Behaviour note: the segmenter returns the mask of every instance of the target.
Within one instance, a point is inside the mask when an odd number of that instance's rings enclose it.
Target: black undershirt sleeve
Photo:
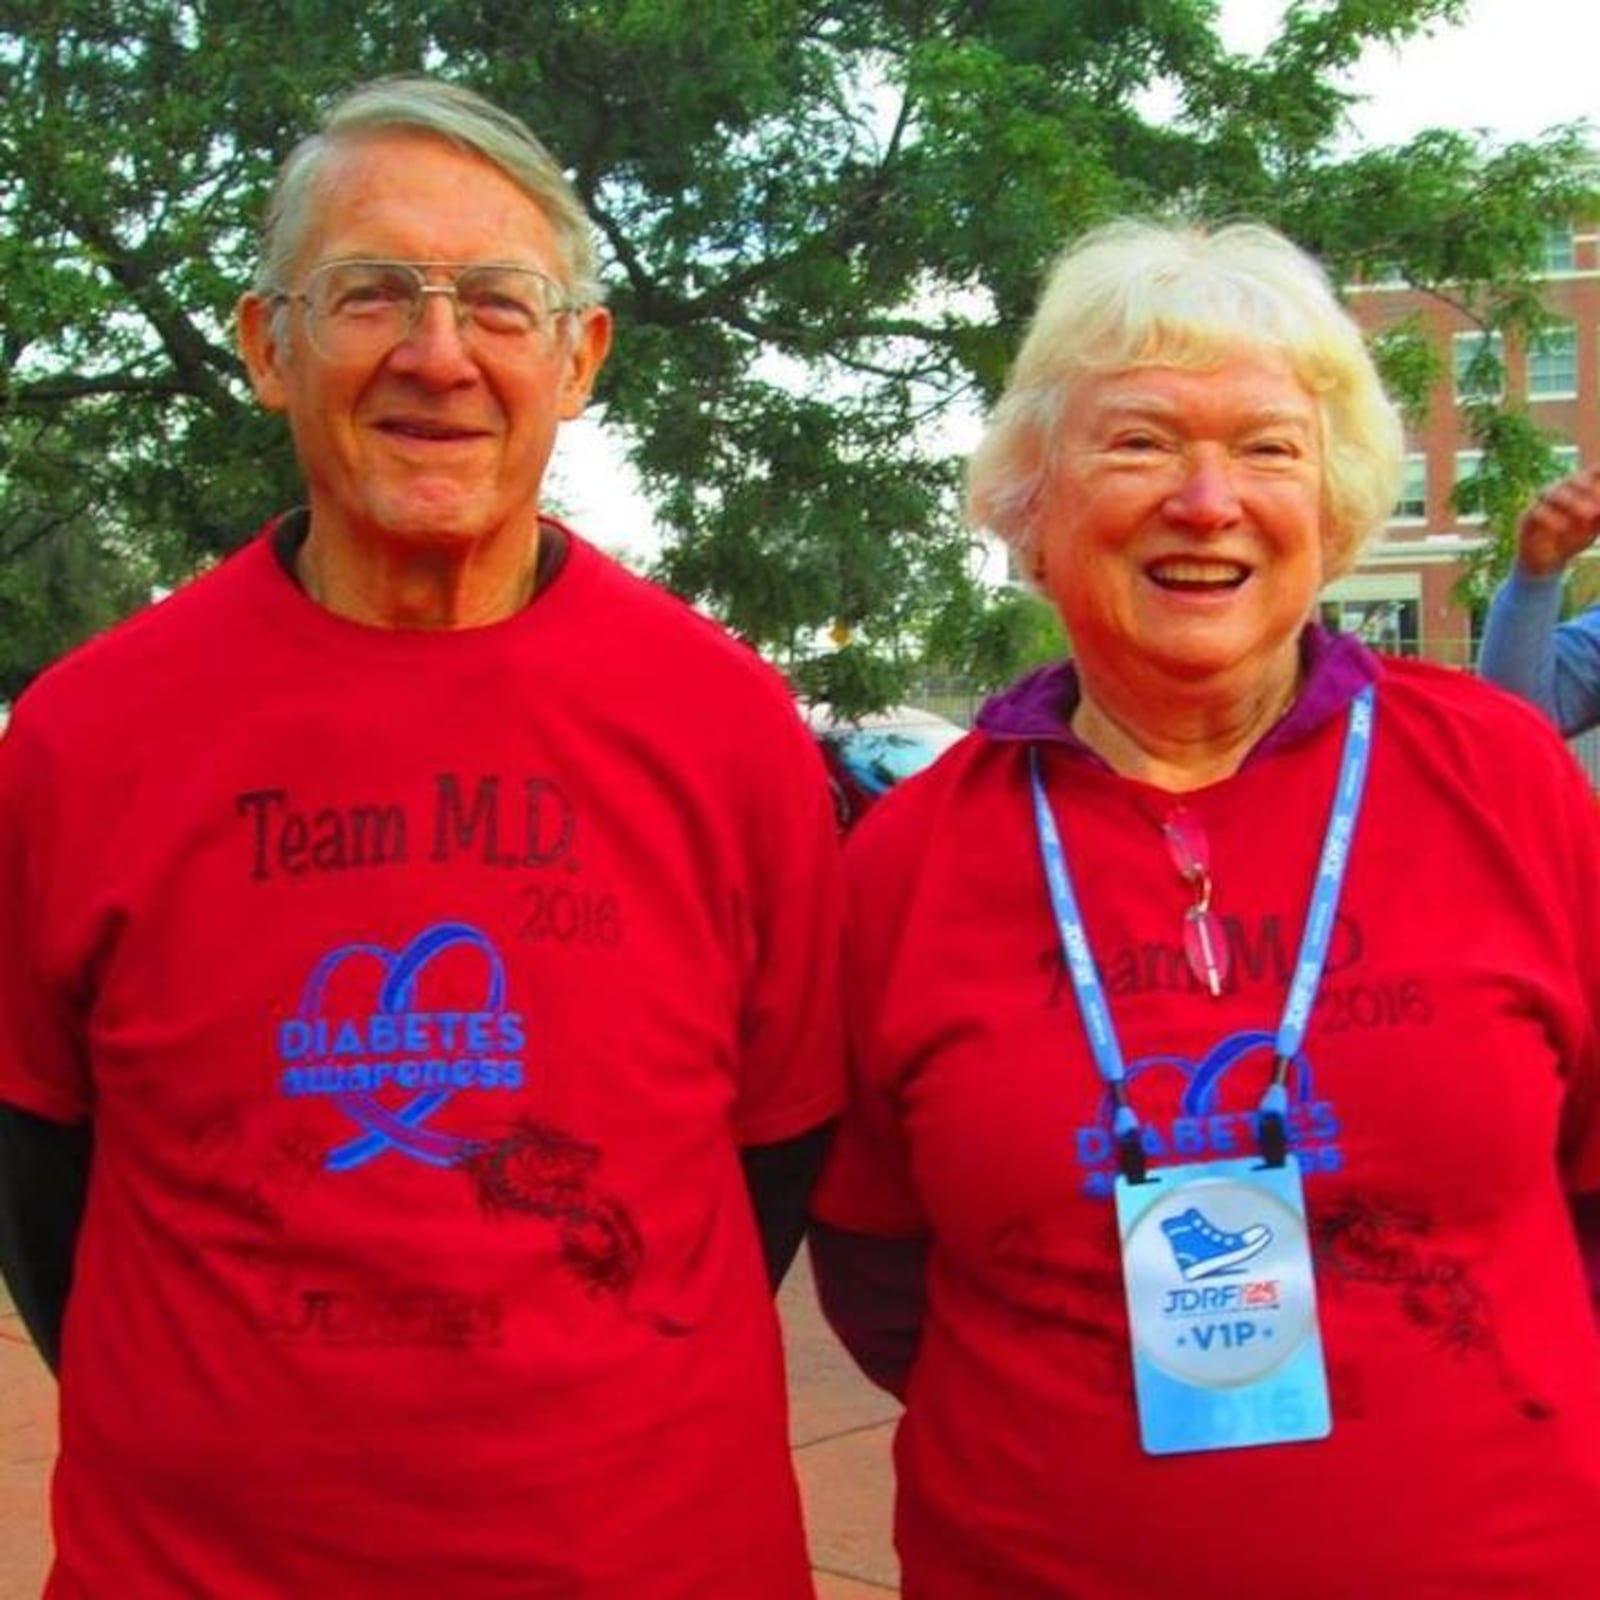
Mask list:
[[[889,1238],[855,1233],[813,1220],[808,1243],[821,1309],[840,1341],[869,1380],[902,1400],[919,1347],[926,1306],[928,1240],[921,1238]]]
[[[1568,1201],[1592,1303],[1600,1321],[1600,1193],[1569,1194]]]
[[[0,1271],[20,1316],[52,1372],[58,1372],[62,1324],[71,1283],[75,1248],[83,1216],[92,1149],[90,1124],[60,1124],[0,1102]]]
[[[830,1121],[786,1141],[741,1147],[740,1156],[761,1241],[770,1286],[775,1293],[797,1253],[806,1231],[809,1198],[831,1140],[833,1125]]]

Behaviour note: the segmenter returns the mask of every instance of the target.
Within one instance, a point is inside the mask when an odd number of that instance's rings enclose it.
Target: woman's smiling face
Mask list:
[[[1197,686],[1214,677],[1221,694],[1295,671],[1297,634],[1310,615],[1323,580],[1323,482],[1320,414],[1315,399],[1282,358],[1242,347],[1205,370],[1146,365],[1087,377],[1075,387],[1056,437],[1056,463],[1042,500],[1038,545],[1043,585],[1060,612],[1086,683],[1105,673],[1133,682],[1171,680]]]

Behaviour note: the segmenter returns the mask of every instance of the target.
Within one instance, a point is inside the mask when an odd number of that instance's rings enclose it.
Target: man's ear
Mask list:
[[[276,327],[275,305],[267,298],[254,293],[245,293],[236,306],[236,330],[238,347],[258,401],[268,411],[282,411],[286,404],[285,384],[282,372],[282,354]]]
[[[573,315],[580,320],[567,353],[562,382],[560,417],[564,420],[571,420],[581,415],[590,396],[596,378],[609,350],[612,336],[612,319],[605,306],[591,306]]]

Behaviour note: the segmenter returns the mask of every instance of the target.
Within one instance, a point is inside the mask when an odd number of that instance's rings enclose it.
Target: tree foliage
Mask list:
[[[250,269],[253,229],[272,170],[331,93],[379,72],[426,69],[471,84],[523,115],[567,161],[603,235],[619,338],[599,398],[640,473],[668,539],[660,572],[845,707],[896,698],[918,663],[906,641],[958,634],[976,615],[950,427],[997,392],[1046,263],[1071,233],[1119,211],[1258,216],[1281,226],[1344,274],[1383,264],[1476,305],[1487,326],[1516,327],[1539,315],[1530,277],[1544,228],[1593,202],[1585,146],[1570,130],[1502,150],[1464,133],[1431,133],[1402,149],[1341,153],[1349,98],[1335,80],[1372,40],[1396,43],[1459,15],[1462,0],[1299,0],[1259,59],[1231,55],[1218,39],[1212,0],[548,0],[536,5],[369,0],[4,0],[0,28],[0,598],[29,592],[43,545],[66,551],[86,590],[81,606],[28,603],[49,621],[19,653],[35,665],[141,581],[171,578],[236,541],[297,491],[282,427],[253,408],[229,341],[230,308]],[[1417,366],[1402,337],[1388,353],[1401,380]]]

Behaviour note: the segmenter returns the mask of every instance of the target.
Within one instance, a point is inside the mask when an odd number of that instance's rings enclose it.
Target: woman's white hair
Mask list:
[[[595,304],[602,298],[593,228],[586,210],[549,150],[520,120],[469,89],[420,75],[398,75],[374,80],[347,93],[328,108],[317,131],[300,142],[282,163],[271,195],[262,232],[254,291],[265,295],[286,287],[308,232],[318,196],[318,179],[327,158],[344,144],[369,135],[411,131],[434,136],[480,156],[500,170],[539,206],[552,228],[561,263],[563,287],[574,305]]]
[[[1205,371],[1243,349],[1280,356],[1317,402],[1322,434],[1324,572],[1329,580],[1353,568],[1366,541],[1384,525],[1398,494],[1404,454],[1403,430],[1397,410],[1386,395],[1360,330],[1339,303],[1321,266],[1282,235],[1262,224],[1232,224],[1212,230],[1124,219],[1092,230],[1057,258],[998,405],[967,469],[967,520],[998,535],[1012,547],[1024,571],[1031,571],[1054,468],[1056,436],[1081,381],[1088,376],[1152,365]]]

